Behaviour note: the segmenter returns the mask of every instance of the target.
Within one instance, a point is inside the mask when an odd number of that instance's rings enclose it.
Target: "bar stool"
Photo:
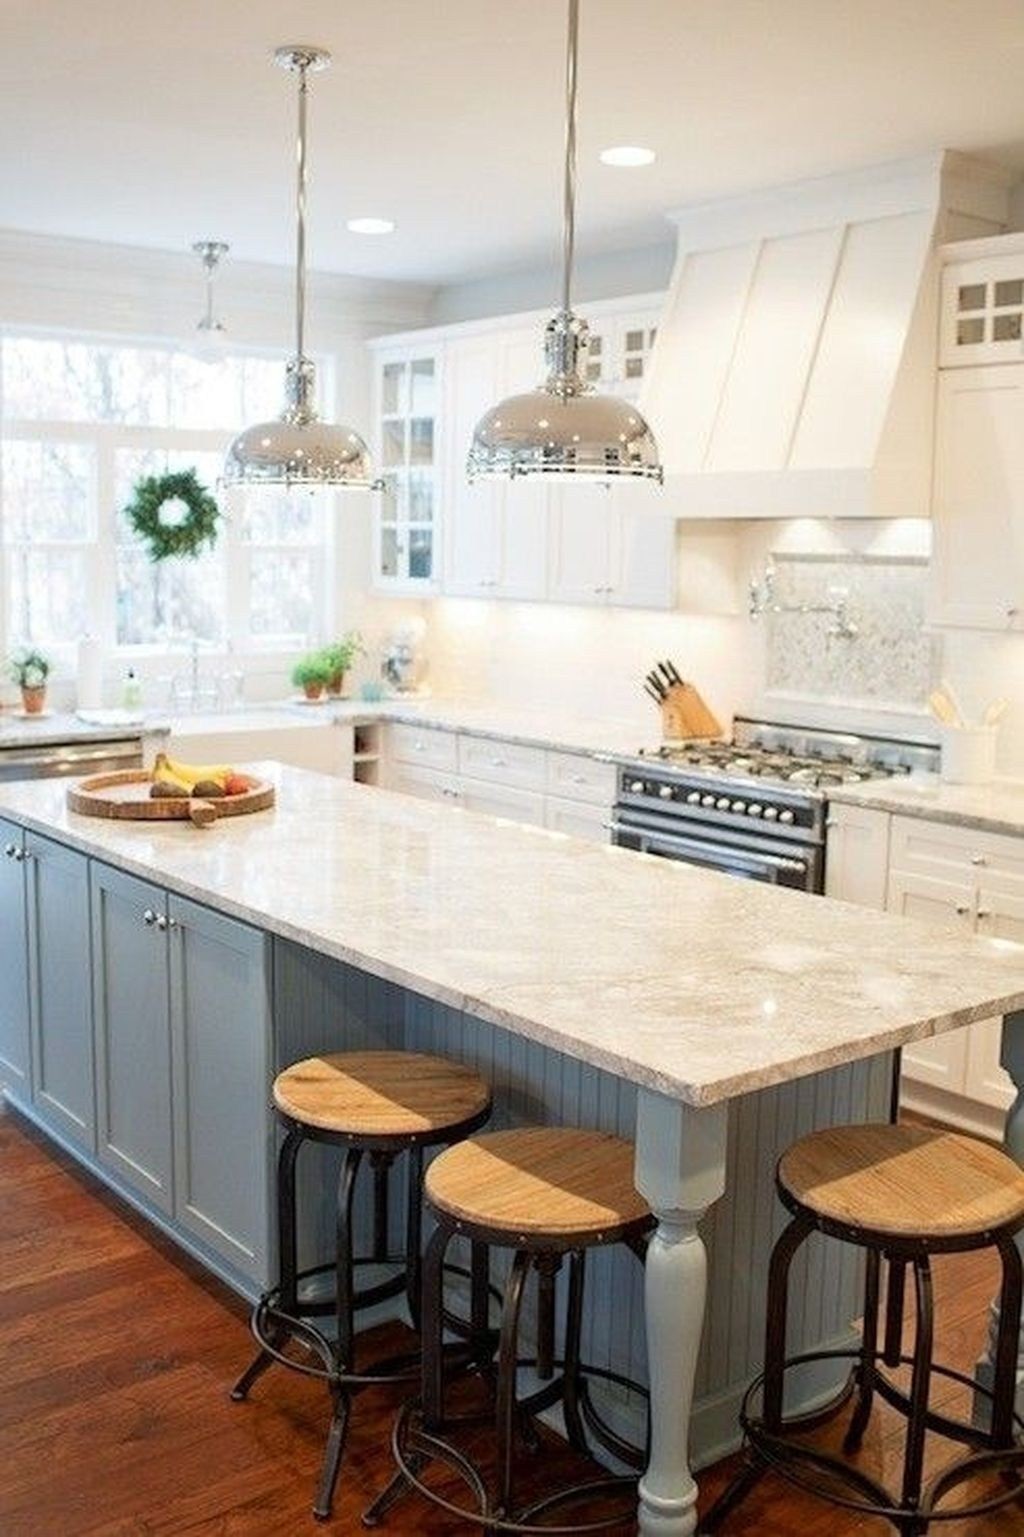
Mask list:
[[[286,1133],[278,1155],[277,1184],[278,1281],[255,1305],[250,1326],[260,1350],[231,1392],[232,1399],[242,1401],[258,1378],[275,1362],[327,1382],[332,1400],[332,1415],[313,1513],[319,1520],[329,1517],[354,1394],[367,1386],[419,1375],[419,1354],[392,1357],[357,1371],[354,1364],[355,1314],[404,1291],[413,1324],[419,1327],[420,1297],[423,1151],[427,1148],[452,1144],[482,1126],[492,1111],[490,1088],[476,1073],[458,1063],[425,1054],[394,1051],[333,1053],[300,1061],[280,1072],[273,1084],[273,1104]],[[331,1261],[300,1271],[297,1262],[296,1165],[301,1147],[311,1142],[344,1148],[337,1188],[335,1253]],[[393,1162],[402,1153],[407,1154],[407,1207],[405,1252],[398,1257],[389,1252],[389,1175]],[[373,1174],[373,1245],[369,1255],[354,1255],[353,1206],[357,1175],[366,1156]],[[369,1266],[401,1265],[401,1274],[359,1289],[354,1286],[354,1271]],[[325,1301],[309,1296],[312,1279],[334,1272],[334,1296]],[[334,1339],[308,1320],[317,1315],[334,1318]],[[312,1361],[284,1353],[289,1344],[301,1346]]]
[[[1022,1258],[1013,1237],[1024,1227],[1024,1173],[1006,1154],[978,1140],[949,1132],[899,1125],[859,1125],[820,1130],[801,1139],[782,1156],[777,1171],[777,1192],[793,1217],[775,1245],[770,1263],[764,1372],[747,1390],[740,1416],[751,1460],[697,1528],[700,1533],[714,1533],[769,1467],[803,1489],[860,1513],[884,1518],[909,1537],[916,1537],[933,1523],[979,1516],[1024,1496],[1024,1484],[1014,1470],[1024,1465],[1023,1422],[1014,1410],[1022,1289]],[[785,1359],[788,1274],[797,1251],[813,1230],[867,1250],[863,1337],[858,1350],[812,1352]],[[993,1389],[983,1389],[965,1374],[933,1362],[933,1310],[930,1256],[995,1246],[1003,1266]],[[842,1448],[847,1455],[859,1450],[876,1394],[907,1416],[906,1448],[899,1496],[852,1463],[795,1440],[792,1434],[831,1418],[855,1392],[856,1403]],[[785,1372],[806,1362],[846,1358],[855,1364],[846,1389],[820,1414],[783,1418]],[[991,1412],[987,1430],[929,1409],[929,1390],[933,1373],[968,1386],[988,1400]],[[951,1490],[976,1474],[1001,1471],[1005,1487],[968,1507],[937,1509]],[[970,1447],[922,1488],[925,1437],[929,1430]],[[916,1298],[916,1334],[912,1354],[903,1354],[904,1285],[908,1266],[913,1270]],[[886,1261],[888,1282],[884,1340],[878,1349],[881,1261]],[[910,1392],[905,1394],[879,1368],[912,1367]],[[760,1392],[762,1409],[756,1414],[751,1405]]]
[[[596,1410],[589,1387],[598,1378],[647,1396],[646,1390],[617,1373],[584,1364],[580,1358],[586,1254],[590,1249],[622,1242],[643,1262],[654,1217],[633,1184],[633,1148],[629,1143],[604,1133],[566,1128],[524,1128],[475,1136],[438,1155],[427,1171],[424,1195],[438,1226],[428,1246],[424,1270],[421,1396],[401,1409],[392,1439],[398,1474],[364,1514],[364,1525],[375,1526],[406,1491],[414,1490],[449,1513],[494,1532],[587,1532],[624,1527],[636,1508],[588,1523],[559,1526],[537,1523],[560,1505],[608,1490],[636,1490],[636,1475],[609,1475],[557,1490],[526,1506],[516,1507],[516,1436],[536,1446],[532,1417],[560,1402],[570,1445],[581,1453],[592,1453],[595,1443],[638,1472],[646,1453],[617,1435]],[[469,1237],[485,1255],[493,1245],[514,1251],[504,1290],[497,1371],[491,1373],[494,1406],[484,1416],[493,1423],[498,1466],[494,1488],[489,1488],[478,1468],[447,1433],[482,1416],[446,1414],[445,1394],[449,1381],[442,1350],[444,1257],[455,1234]],[[526,1285],[531,1270],[536,1273],[538,1293],[537,1356],[519,1357],[519,1326]],[[468,1484],[475,1505],[456,1504],[423,1481],[424,1470],[435,1459],[453,1469]],[[570,1257],[562,1359],[555,1358],[554,1292],[557,1273],[566,1254]],[[541,1385],[524,1397],[517,1396],[517,1369],[533,1366]]]

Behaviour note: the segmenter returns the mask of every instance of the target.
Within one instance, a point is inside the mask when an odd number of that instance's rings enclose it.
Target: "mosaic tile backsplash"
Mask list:
[[[829,633],[837,623],[832,615],[789,612],[767,614],[767,688],[772,692],[830,702],[921,709],[933,684],[937,659],[937,640],[924,632],[927,565],[924,561],[778,555],[774,556],[776,605],[825,605],[844,595],[850,620],[858,632],[853,639]]]

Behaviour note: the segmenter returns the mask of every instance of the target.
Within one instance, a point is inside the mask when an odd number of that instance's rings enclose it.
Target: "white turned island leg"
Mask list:
[[[1004,1147],[1009,1156],[1024,1169],[1024,1012],[1004,1016],[1000,1057],[1001,1064],[1011,1079],[1016,1090],[1016,1096],[1007,1113],[1004,1136]],[[994,1379],[995,1346],[999,1322],[998,1298],[992,1306],[987,1350],[977,1364],[975,1376],[979,1384],[991,1391]],[[1017,1373],[1016,1406],[1018,1413],[1024,1415],[1024,1324],[1022,1324]],[[990,1402],[979,1394],[975,1398],[973,1413],[975,1424],[988,1425]],[[1017,1244],[1024,1257],[1024,1233],[1017,1234]]]
[[[726,1104],[698,1110],[642,1088],[638,1095],[635,1182],[659,1220],[647,1253],[645,1288],[647,1346],[651,1400],[651,1445],[649,1462],[639,1485],[639,1530],[643,1537],[692,1537],[697,1525],[697,1487],[689,1466],[688,1437],[696,1370],[704,1320],[706,1289],[706,1251],[696,1225],[706,1210],[724,1194],[728,1116]]]

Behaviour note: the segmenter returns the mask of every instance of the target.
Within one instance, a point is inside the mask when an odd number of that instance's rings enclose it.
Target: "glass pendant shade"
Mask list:
[[[350,427],[321,421],[315,407],[315,367],[304,351],[306,264],[305,254],[306,172],[306,109],[308,72],[325,69],[331,60],[328,51],[307,45],[288,45],[275,50],[275,64],[299,74],[299,97],[296,272],[296,351],[286,366],[285,405],[280,417],[242,429],[229,447],[221,477],[226,484],[267,485],[377,489],[380,483],[374,476],[369,449],[360,434]]]
[[[549,372],[546,382],[537,389],[505,398],[486,413],[476,426],[466,468],[470,480],[491,476],[514,477],[531,474],[604,480],[620,477],[648,478],[661,483],[662,475],[655,438],[643,416],[634,404],[616,396],[595,392],[583,377],[581,364],[586,352],[587,326],[585,321],[564,311],[555,315],[547,327],[546,344]]]
[[[544,475],[607,481],[625,477],[663,482],[663,473],[654,434],[636,405],[618,397],[597,392],[584,376],[590,334],[585,320],[573,313],[570,300],[575,230],[577,65],[579,0],[569,0],[566,63],[566,128],[563,194],[563,261],[561,306],[546,326],[545,343],[548,377],[537,389],[505,398],[482,417],[475,429],[467,460],[467,477]]]

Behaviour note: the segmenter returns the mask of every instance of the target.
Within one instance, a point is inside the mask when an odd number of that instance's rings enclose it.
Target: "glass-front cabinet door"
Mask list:
[[[388,589],[427,590],[436,586],[439,543],[439,417],[440,353],[431,350],[381,351],[376,358],[376,418],[378,426],[377,461],[384,488],[378,500],[374,557],[374,585]]]

